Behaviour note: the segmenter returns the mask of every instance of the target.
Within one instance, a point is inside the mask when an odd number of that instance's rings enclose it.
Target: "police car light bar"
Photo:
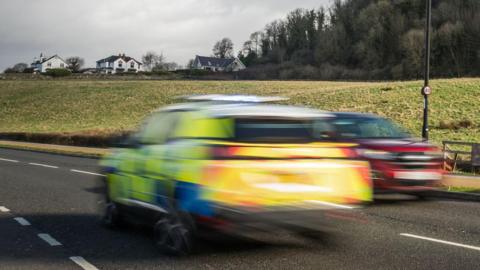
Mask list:
[[[208,95],[197,95],[182,97],[190,101],[214,101],[235,102],[258,103],[270,102],[283,101],[288,100],[288,98],[280,97],[263,96],[245,95],[229,95],[213,94]]]

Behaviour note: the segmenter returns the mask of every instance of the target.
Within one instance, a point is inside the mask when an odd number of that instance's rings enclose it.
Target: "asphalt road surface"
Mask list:
[[[25,151],[0,149],[0,269],[320,269],[480,269],[480,207],[479,203],[442,200],[419,201],[411,198],[400,198],[401,200],[384,200],[358,211],[352,216],[331,215],[336,217],[335,225],[313,239],[306,239],[280,230],[252,238],[215,235],[202,236],[191,256],[180,258],[173,258],[161,255],[154,247],[150,230],[136,226],[118,231],[112,231],[104,228],[99,224],[101,199],[99,186],[97,160]]]

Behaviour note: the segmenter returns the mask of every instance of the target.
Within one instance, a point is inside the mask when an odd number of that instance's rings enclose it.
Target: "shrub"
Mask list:
[[[8,69],[5,69],[4,73],[6,74],[10,74],[17,73],[14,69],[10,68],[6,68]]]
[[[456,121],[452,121],[440,120],[438,128],[440,129],[457,130],[463,128],[469,128],[473,126],[473,122],[471,120],[467,119],[462,119],[464,120]]]
[[[27,68],[23,70],[23,73],[28,73],[26,74],[34,73],[34,68]]]
[[[69,76],[71,75],[71,71],[67,69],[57,68],[53,68],[55,69],[48,69],[45,73],[45,75],[56,78],[57,77],[64,77]]]
[[[195,76],[202,76],[209,75],[210,71],[206,70],[198,69],[193,69],[190,71],[190,75]]]
[[[151,75],[157,75],[159,76],[168,75],[172,73],[166,70],[157,69],[153,69],[151,73],[153,74]]]
[[[462,119],[464,120],[459,121],[458,124],[461,128],[469,128],[473,126],[473,122],[471,120],[467,119]]]

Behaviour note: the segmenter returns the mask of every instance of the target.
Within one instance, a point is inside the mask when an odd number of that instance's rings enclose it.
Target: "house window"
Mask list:
[[[49,67],[53,66],[52,65],[51,62],[48,62],[47,65]]]
[[[135,67],[135,63],[133,62],[131,62],[130,67],[133,68]]]
[[[123,66],[123,62],[121,61],[118,62],[118,67],[122,67]]]

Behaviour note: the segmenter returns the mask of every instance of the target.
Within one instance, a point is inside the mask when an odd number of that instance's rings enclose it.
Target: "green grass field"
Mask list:
[[[134,129],[141,119],[158,107],[175,102],[175,97],[183,95],[207,93],[232,93],[285,96],[291,98],[287,103],[307,106],[325,110],[369,112],[386,116],[402,124],[416,136],[420,135],[423,100],[420,94],[421,82],[389,82],[367,83],[361,82],[249,81],[111,81],[55,80],[38,81],[32,80],[2,80],[0,84],[0,132],[43,132],[108,133],[117,131]],[[448,80],[434,80],[431,84],[434,92],[431,98],[430,124],[431,128],[431,139],[437,143],[446,140],[480,141],[480,79],[452,79]],[[474,126],[457,130],[437,128],[441,120],[446,121],[471,120]]]

